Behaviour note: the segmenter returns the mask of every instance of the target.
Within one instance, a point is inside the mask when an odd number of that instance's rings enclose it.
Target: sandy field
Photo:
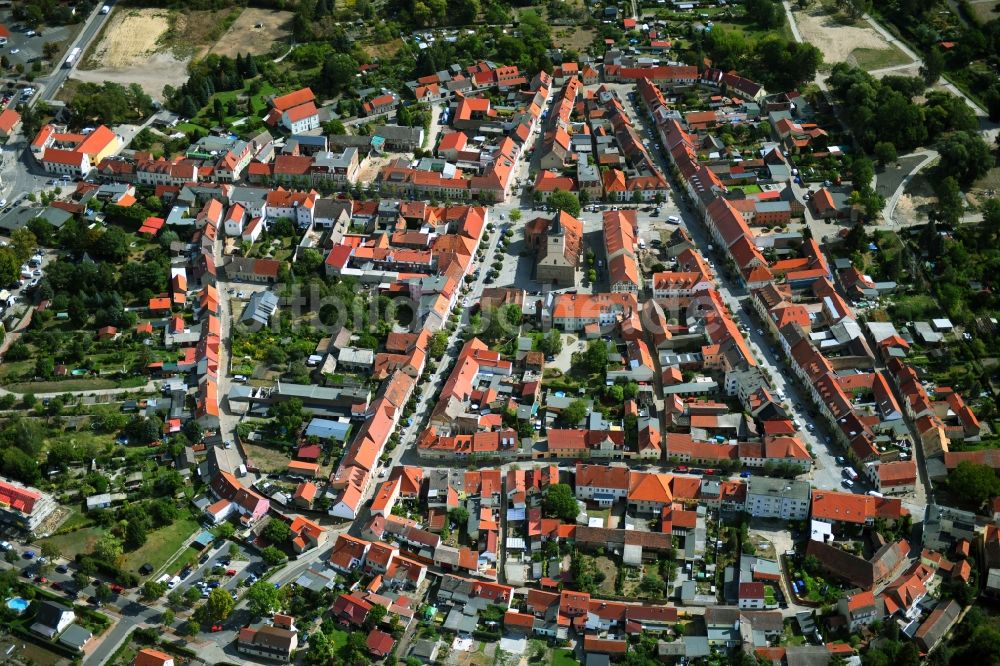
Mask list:
[[[96,69],[83,70],[77,69],[71,74],[71,78],[85,82],[98,83],[109,81],[120,83],[126,86],[131,83],[138,83],[154,100],[163,101],[162,90],[167,85],[178,86],[187,79],[187,60],[178,60],[172,53],[157,53],[138,64],[125,67],[103,67]]]
[[[830,64],[846,61],[855,49],[889,50],[893,49],[873,28],[848,26],[841,23],[821,7],[816,7],[805,11],[794,11],[794,16],[803,40],[816,46],[823,54],[825,62]]]
[[[157,9],[117,11],[113,16],[111,25],[105,28],[101,42],[89,53],[88,60],[93,64],[108,68],[122,68],[144,63],[157,51],[157,43],[169,27],[168,12]]]
[[[246,8],[222,37],[205,52],[234,57],[239,53],[266,54],[274,42],[287,41],[291,32],[291,23],[294,13],[287,11],[275,11],[257,8]]]

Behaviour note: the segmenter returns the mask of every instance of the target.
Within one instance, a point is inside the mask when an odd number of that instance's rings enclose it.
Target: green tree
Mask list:
[[[205,606],[208,620],[212,622],[219,622],[223,621],[229,617],[235,607],[235,603],[228,591],[220,587],[212,590],[206,602]]]
[[[141,595],[143,600],[152,601],[160,598],[167,590],[167,582],[148,581],[143,585]]]
[[[374,604],[368,614],[365,624],[367,628],[372,629],[378,627],[385,617],[387,613],[387,609],[383,606],[379,604]]]
[[[468,523],[469,517],[469,512],[464,506],[458,506],[448,511],[449,520],[461,529]]]
[[[574,217],[578,216],[581,209],[581,205],[578,197],[575,193],[559,190],[557,190],[550,195],[547,203],[558,210],[564,211]]]
[[[951,134],[937,145],[941,157],[938,168],[941,175],[954,177],[962,187],[970,186],[972,182],[986,174],[993,166],[994,160],[989,147],[978,132],[958,131]]]
[[[268,581],[263,580],[259,580],[249,587],[246,596],[248,608],[255,617],[268,616],[281,609],[283,600],[281,591],[275,588],[273,584]]]
[[[559,518],[565,522],[573,523],[579,513],[579,509],[571,487],[567,484],[557,483],[546,487],[542,507],[543,511],[546,515]]]
[[[350,55],[346,53],[331,53],[324,61],[321,69],[320,80],[324,87],[331,92],[339,91],[354,82],[359,70],[359,66],[356,60]]]
[[[874,150],[877,160],[883,165],[887,165],[897,160],[897,152],[894,144],[887,142],[879,142],[875,144]]]
[[[267,525],[263,528],[262,537],[272,544],[279,545],[287,543],[292,539],[292,533],[289,525],[282,520],[277,518],[271,518]]]
[[[981,508],[987,499],[1000,495],[1000,481],[993,469],[987,466],[964,461],[959,464],[948,476],[948,487],[955,497],[964,505],[974,510]]]
[[[282,551],[273,546],[268,546],[261,551],[261,558],[270,566],[276,566],[286,561],[287,557]]]
[[[577,427],[580,422],[587,416],[588,410],[587,402],[581,399],[576,399],[565,408],[560,415],[561,422],[568,427],[573,428]]]
[[[161,614],[160,622],[166,629],[172,626],[175,620],[175,615],[174,611],[168,608],[164,610]]]
[[[104,533],[94,546],[94,555],[103,561],[110,564],[117,565],[123,555],[123,546],[122,541],[110,533]]]
[[[592,340],[583,355],[583,360],[586,371],[593,374],[598,373],[602,374],[606,372],[608,363],[608,353],[607,346],[603,340]]]

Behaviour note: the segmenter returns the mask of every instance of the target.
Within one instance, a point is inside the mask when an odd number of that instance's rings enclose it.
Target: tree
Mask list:
[[[262,534],[263,537],[272,544],[278,545],[288,543],[292,537],[292,533],[289,525],[280,519],[272,518],[264,528]]]
[[[924,53],[923,63],[920,69],[920,74],[927,85],[931,85],[938,81],[945,68],[945,59],[943,54],[937,45],[933,45]]]
[[[113,596],[113,592],[109,586],[106,583],[100,582],[95,589],[95,596],[99,602],[105,602]]]
[[[563,345],[561,334],[557,329],[552,329],[541,341],[539,345],[542,352],[549,356],[557,356],[562,351]]]
[[[877,159],[883,166],[888,164],[897,160],[897,152],[894,144],[887,142],[879,142],[875,144],[874,151]]]
[[[379,604],[374,604],[368,614],[365,624],[368,629],[373,629],[379,626],[387,614],[387,608]]]
[[[948,487],[955,496],[961,503],[974,510],[980,509],[987,499],[1000,495],[1000,481],[993,469],[987,466],[964,461],[959,464],[948,476]]]
[[[608,353],[607,346],[603,340],[592,340],[583,355],[583,360],[586,371],[593,374],[598,373],[602,374],[606,372],[608,363]]]
[[[143,584],[141,595],[143,600],[152,601],[161,597],[167,590],[167,582],[158,582],[150,580]]]
[[[268,546],[261,551],[261,558],[270,566],[276,566],[284,562],[288,557],[280,550],[273,546]]]
[[[515,209],[511,211],[509,216],[511,221],[515,223],[519,221],[522,217],[521,211],[519,209]]]
[[[575,427],[588,415],[588,403],[581,399],[576,399],[567,406],[561,413],[560,418],[563,424],[569,427]]]
[[[546,515],[556,517],[566,522],[572,523],[580,512],[571,487],[567,484],[558,483],[548,486],[544,495],[542,507]]]
[[[276,589],[272,583],[264,580],[259,580],[252,585],[248,590],[246,596],[248,608],[256,617],[264,616],[268,616],[282,608],[282,594],[280,590]]]
[[[469,517],[469,512],[464,506],[457,506],[449,511],[448,514],[449,520],[460,528],[464,527],[468,523]]]
[[[101,560],[110,564],[117,565],[123,555],[123,546],[122,541],[110,533],[105,533],[94,546],[94,555]]]
[[[332,53],[324,60],[321,70],[320,80],[325,87],[333,93],[344,88],[354,81],[359,69],[357,61],[350,55],[346,53]]]
[[[175,615],[174,611],[168,608],[161,613],[160,623],[166,628],[172,626],[175,620]]]
[[[958,131],[949,135],[946,139],[939,143],[938,148],[941,157],[938,167],[940,174],[954,177],[962,187],[968,187],[972,182],[986,174],[993,166],[994,160],[989,147],[978,132]]]
[[[206,602],[205,606],[208,620],[212,622],[220,622],[228,618],[234,609],[235,603],[228,591],[220,587],[212,590]]]
[[[581,209],[581,205],[578,197],[574,193],[560,190],[557,190],[550,195],[547,203],[558,210],[564,211],[574,217],[578,216]]]

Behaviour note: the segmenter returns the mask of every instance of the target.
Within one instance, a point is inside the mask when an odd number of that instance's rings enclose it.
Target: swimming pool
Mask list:
[[[29,607],[29,601],[19,597],[8,598],[5,605],[10,609],[15,611],[20,614],[24,612]]]

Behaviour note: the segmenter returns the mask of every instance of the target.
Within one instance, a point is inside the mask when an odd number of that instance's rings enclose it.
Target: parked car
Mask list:
[[[235,569],[230,568],[224,573],[228,576],[233,576],[237,573]]]
[[[26,559],[34,559],[35,557],[35,552],[31,550],[28,550],[23,553],[23,558]]]
[[[222,625],[216,624],[211,626],[211,632],[219,632],[223,630],[223,629]]]

